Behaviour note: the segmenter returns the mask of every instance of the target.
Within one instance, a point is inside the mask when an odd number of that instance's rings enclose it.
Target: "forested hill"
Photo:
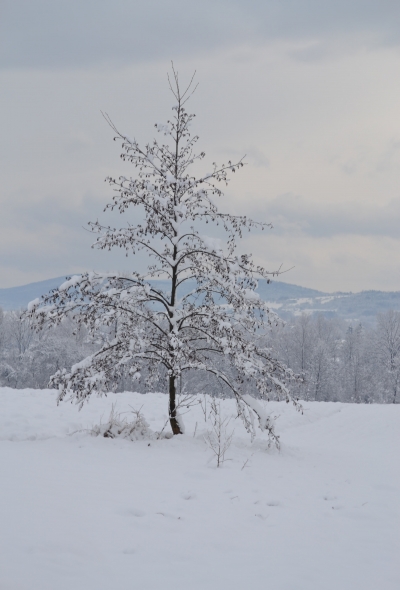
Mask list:
[[[327,293],[280,281],[273,281],[269,284],[264,280],[260,280],[258,291],[262,299],[269,302],[272,309],[285,318],[302,313],[321,313],[328,317],[339,317],[364,323],[372,323],[377,313],[386,311],[389,309],[400,310],[400,291],[393,292],[375,291],[365,291],[358,293]],[[61,284],[65,280],[64,276],[16,287],[0,289],[0,306],[5,310],[15,310],[25,308],[29,302]],[[160,287],[167,287],[167,282],[161,281],[154,281]],[[186,288],[190,289],[194,287],[188,283]]]

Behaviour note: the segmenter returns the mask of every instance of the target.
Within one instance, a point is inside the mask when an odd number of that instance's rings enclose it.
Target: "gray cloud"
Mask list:
[[[2,213],[0,225],[0,268],[9,270],[12,276],[14,268],[26,274],[33,272],[42,279],[63,273],[78,272],[90,269],[105,270],[129,268],[134,265],[136,269],[142,270],[146,268],[144,255],[138,253],[133,260],[131,255],[126,259],[125,251],[115,249],[110,252],[91,248],[97,237],[89,231],[88,222],[98,219],[105,225],[120,227],[127,223],[126,215],[122,217],[118,212],[103,213],[105,201],[88,193],[77,203],[73,203],[66,197],[47,196],[36,202],[26,200],[23,193],[17,193],[2,202]],[[140,212],[135,211],[136,221],[139,221]]]
[[[273,223],[275,230],[278,234],[284,233],[290,230],[299,231],[314,237],[329,237],[347,234],[354,235],[389,236],[395,238],[399,238],[400,218],[400,199],[394,199],[383,205],[351,201],[344,203],[338,203],[312,202],[301,196],[290,194],[281,195],[268,203],[267,210],[267,217]]]
[[[221,26],[228,12],[222,4],[209,1],[188,3],[184,0],[159,1],[142,3],[123,0],[71,0],[67,2],[54,0],[23,0],[17,3],[10,1],[6,2],[3,12],[1,39],[1,65],[11,67],[46,67],[85,66],[97,63],[130,63],[160,57],[179,55],[224,44],[231,35],[237,36],[242,28],[239,16],[232,17],[232,13],[239,12],[234,6],[229,10],[228,27]]]
[[[220,47],[236,45],[245,42],[263,42],[276,39],[313,39],[316,43],[292,55],[303,60],[320,58],[326,54],[327,37],[367,35],[372,43],[397,44],[400,39],[399,22],[400,4],[391,0],[317,0],[247,0],[204,0],[200,2],[181,0],[158,0],[151,2],[134,2],[129,0],[41,0],[3,0],[0,30],[0,67],[80,67],[94,64],[129,63],[158,58],[186,56]]]
[[[392,139],[382,155],[375,169],[379,172],[385,172],[393,168],[393,166],[397,166],[399,162],[396,162],[396,156],[398,157],[400,150],[400,141]]]
[[[87,229],[89,221],[93,221],[100,217],[104,217],[103,210],[106,202],[90,194],[86,194],[81,198],[79,203],[71,202],[66,195],[49,195],[35,201],[26,199],[26,192],[13,193],[11,198],[2,201],[2,213],[1,226],[5,228],[11,226],[15,229],[19,229],[34,233],[52,225],[79,231],[83,228]],[[107,213],[107,218],[111,224],[119,221],[118,213]]]
[[[111,192],[102,179],[109,174],[130,173],[118,158],[119,151],[98,111],[107,110],[119,128],[143,143],[153,137],[153,122],[169,116],[170,99],[165,77],[169,59],[174,58],[184,81],[197,68],[200,87],[191,104],[199,116],[194,130],[200,134],[200,148],[219,162],[246,154],[247,165],[227,188],[223,207],[274,222],[275,230],[253,242],[244,240],[243,249],[260,256],[260,263],[270,264],[295,266],[320,288],[328,288],[328,265],[335,264],[335,282],[328,289],[371,288],[372,274],[377,278],[374,287],[387,284],[386,271],[396,277],[391,288],[398,288],[398,275],[385,263],[399,244],[400,203],[398,199],[400,129],[397,116],[399,50],[391,46],[399,43],[400,4],[392,1],[358,0],[157,0],[141,3],[130,0],[3,0],[0,4],[0,74],[2,82],[2,180],[0,230],[0,276],[2,287],[91,268],[108,269],[143,265],[139,257],[126,259],[122,253],[97,253],[90,248],[94,238],[82,228],[99,215]],[[127,220],[117,217],[115,225],[123,225]]]

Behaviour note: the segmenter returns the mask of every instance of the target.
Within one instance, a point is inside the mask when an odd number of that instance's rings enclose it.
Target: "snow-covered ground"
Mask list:
[[[202,436],[207,425],[200,405],[185,416],[186,434],[172,439],[132,441],[91,437],[85,430],[71,435],[74,431],[89,428],[107,418],[113,401],[119,411],[141,408],[153,430],[161,428],[166,417],[166,397],[161,394],[125,394],[93,399],[79,413],[76,406],[66,403],[56,407],[54,391],[0,389],[0,590],[113,590],[118,589],[163,590],[245,590],[255,588],[277,590],[394,590],[400,589],[400,529],[399,508],[400,406],[306,403],[303,417],[284,403],[269,403],[270,411],[279,416],[276,425],[282,441],[281,451],[268,450],[262,435],[252,445],[238,421],[234,422],[235,434],[223,468],[217,469]],[[231,400],[221,403],[225,415],[234,410]]]

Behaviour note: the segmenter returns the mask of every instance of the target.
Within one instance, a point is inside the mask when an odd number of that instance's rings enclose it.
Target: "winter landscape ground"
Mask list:
[[[153,432],[161,429],[167,418],[166,395],[125,393],[93,399],[78,413],[77,406],[66,403],[56,406],[56,391],[0,389],[1,546],[0,590],[101,590],[118,588],[215,590],[253,588],[287,590],[396,590],[400,587],[399,554],[399,469],[400,438],[398,434],[400,406],[305,402],[303,416],[284,403],[274,402],[266,406],[277,418],[277,430],[281,437],[281,450],[269,449],[262,434],[252,444],[239,419],[230,423],[228,430],[236,429],[223,468],[216,469],[214,457],[203,440],[209,424],[199,403],[184,416],[186,433],[169,439],[131,441],[91,436],[87,429],[106,421],[114,402],[121,413],[141,408]],[[221,401],[223,415],[235,414],[233,400]]]

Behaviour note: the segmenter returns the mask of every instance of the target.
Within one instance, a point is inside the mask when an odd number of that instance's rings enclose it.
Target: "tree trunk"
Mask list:
[[[182,434],[182,432],[177,419],[176,402],[176,379],[174,375],[169,376],[169,413],[171,429],[174,435]],[[177,283],[177,269],[175,264],[172,271],[171,288],[171,309],[168,314],[170,318],[174,317]],[[177,258],[177,246],[174,245],[173,258],[175,262]],[[173,330],[173,325],[171,322],[169,328],[171,334]],[[174,349],[170,348],[172,355]],[[175,192],[176,190],[176,184],[175,186]],[[175,217],[175,222],[177,221]],[[174,200],[175,204],[176,200]]]
[[[176,385],[174,376],[169,376],[169,411],[170,423],[172,431],[174,435],[182,434],[182,432],[177,419],[176,404],[175,398],[176,396]]]

